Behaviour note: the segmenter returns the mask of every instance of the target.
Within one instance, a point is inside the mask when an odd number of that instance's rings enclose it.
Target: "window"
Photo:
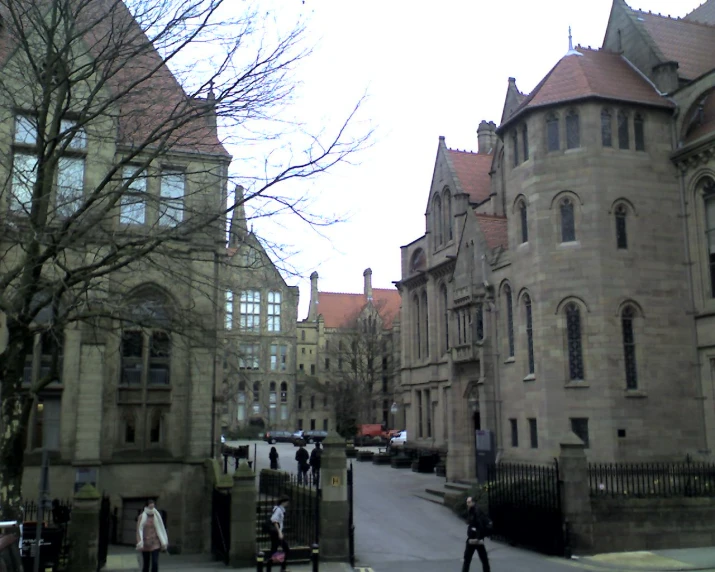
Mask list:
[[[418,359],[421,358],[422,352],[421,331],[421,325],[420,304],[419,299],[416,294],[413,299],[413,309],[414,331],[414,338],[415,342],[416,356]]]
[[[143,225],[146,221],[147,180],[146,173],[140,171],[137,167],[128,166],[123,169],[123,176],[125,188],[120,201],[120,223],[125,224]]]
[[[161,331],[153,331],[149,339],[150,344],[149,359],[149,374],[148,381],[149,385],[168,385],[170,380],[170,361],[171,343],[168,333]]]
[[[582,351],[580,311],[578,305],[574,303],[568,303],[565,308],[567,336],[567,344],[569,371],[569,379],[572,381],[580,381],[584,379],[584,372]]]
[[[443,241],[443,229],[442,206],[440,197],[436,196],[434,200],[434,231],[436,235],[436,244],[441,245]]]
[[[240,329],[244,331],[260,331],[260,306],[261,300],[260,291],[254,290],[246,290],[241,292],[240,297]]]
[[[274,407],[277,402],[276,382],[270,382],[269,387],[269,403]]]
[[[233,326],[233,292],[228,289],[225,293],[225,330],[231,330]]]
[[[523,160],[526,161],[529,159],[529,154],[528,131],[527,126],[525,123],[522,128],[522,136],[523,156]]]
[[[303,419],[298,419],[298,430],[303,430]]]
[[[507,284],[504,288],[504,293],[506,308],[507,328],[508,350],[508,357],[514,357],[514,335],[513,318],[512,295],[511,287]]]
[[[302,409],[302,396],[298,396],[297,408],[300,409]]]
[[[240,421],[244,421],[246,418],[246,401],[245,382],[240,382],[239,387],[238,397],[237,420]]]
[[[612,116],[610,110],[602,110],[601,115],[601,131],[602,147],[612,147]]]
[[[289,416],[288,411],[288,407],[286,403],[282,403],[280,409],[280,417],[281,421],[287,421]]]
[[[136,419],[133,413],[127,413],[124,418],[124,444],[134,444],[136,440]]]
[[[629,125],[628,116],[624,111],[619,111],[617,115],[619,149],[629,149]]]
[[[518,137],[518,133],[515,129],[512,133],[512,144],[513,166],[515,167],[519,165],[519,152]]]
[[[177,170],[166,169],[161,172],[159,215],[159,225],[174,226],[182,222],[184,210],[185,178],[185,172]]]
[[[636,151],[645,151],[644,123],[644,120],[641,114],[636,114],[634,118],[634,135],[635,147]]]
[[[521,243],[528,243],[528,215],[526,202],[523,199],[519,204],[520,221]]]
[[[287,349],[288,349],[286,345],[281,345],[280,348],[280,371],[286,371],[287,369]]]
[[[715,298],[715,182],[711,179],[707,179],[704,185],[704,196],[706,237],[708,245],[709,268],[710,274],[711,297]]]
[[[618,249],[628,249],[627,240],[627,210],[623,204],[616,206],[615,215],[617,246]]]
[[[428,305],[427,296],[426,292],[422,292],[422,301],[421,308],[423,319],[423,329],[422,327],[424,342],[424,357],[429,357],[429,326]]]
[[[547,126],[547,148],[549,152],[556,151],[560,149],[559,120],[556,115],[550,114],[552,115],[547,116],[546,122]]]
[[[139,331],[124,331],[122,334],[121,351],[122,360],[121,384],[125,385],[139,385],[142,383],[143,347],[143,334]]]
[[[152,413],[151,417],[149,433],[149,440],[151,444],[156,444],[161,442],[162,432],[162,416],[160,411],[156,410]]]
[[[328,397],[329,396],[325,395],[323,397],[323,408],[327,408],[328,406]]]
[[[572,149],[580,147],[580,132],[579,115],[574,111],[570,111],[566,117],[566,139],[567,149]]]
[[[510,423],[511,445],[513,447],[518,447],[518,428],[517,419],[509,419]]]
[[[270,371],[278,371],[279,349],[279,345],[270,345]]]
[[[59,397],[45,397],[36,404],[33,429],[32,448],[37,449],[44,447],[53,451],[59,450],[60,440],[60,420],[61,398]]]
[[[571,428],[572,432],[582,440],[585,446],[585,448],[589,448],[590,444],[589,439],[588,418],[570,418]]]
[[[10,208],[15,211],[30,211],[33,191],[33,187],[36,181],[37,160],[35,156],[25,153],[15,152],[13,160],[12,193]]]
[[[171,343],[170,337],[166,332],[160,331],[143,332],[130,330],[122,332],[121,353],[122,358],[121,377],[121,385],[141,385],[145,382],[149,385],[168,385],[170,381],[170,365]],[[143,375],[144,371],[149,371],[145,380]]]
[[[280,385],[280,399],[282,403],[286,403],[287,401],[287,391],[288,391],[286,382],[282,382]]]
[[[310,422],[310,430],[315,430],[316,426],[316,421],[315,419],[311,419]]]
[[[475,341],[481,342],[484,338],[483,303],[479,302],[476,307],[476,313],[475,317],[476,327],[476,337]]]
[[[261,266],[261,255],[259,251],[255,248],[249,246],[244,253],[244,259],[243,263],[246,268],[257,268]]]
[[[310,400],[310,409],[315,409],[315,396],[313,395],[311,395]]]
[[[270,332],[281,332],[281,292],[268,292],[267,323],[267,327]]]
[[[448,297],[446,285],[442,284],[440,291],[440,296],[442,304],[442,318],[443,338],[444,344],[442,353],[446,353],[449,349],[449,320]]]
[[[15,129],[14,142],[21,144],[35,146],[37,141],[37,130],[36,119],[28,116],[19,115],[15,117]]]
[[[530,418],[528,419],[530,434],[530,442],[531,448],[535,449],[538,448],[538,435],[537,420],[534,418]]]
[[[561,236],[561,243],[576,241],[575,230],[574,205],[570,198],[565,198],[560,202]]]
[[[306,337],[305,331],[303,331],[305,330],[301,331],[301,341],[305,341]]]
[[[533,329],[532,314],[532,303],[529,295],[525,293],[524,301],[526,329],[528,358],[528,374],[534,374],[535,369],[534,362]]]
[[[634,324],[635,312],[632,306],[627,306],[622,310],[621,317],[622,335],[625,363],[626,389],[634,390],[638,388],[636,360],[636,352],[634,330]]]
[[[315,364],[311,364],[310,367],[310,369],[311,375],[315,375],[316,368]]]
[[[446,220],[445,219],[446,237],[447,241],[451,241],[453,238],[453,219],[452,208],[451,193],[447,190],[444,195],[444,208]]]
[[[239,365],[239,369],[249,369],[258,370],[260,366],[260,344],[241,343],[239,349],[239,355],[238,359]]]
[[[57,169],[56,202],[57,211],[60,217],[66,218],[71,216],[78,210],[82,203],[84,182],[84,176],[85,162],[84,158],[72,157],[60,157]]]
[[[328,431],[328,419],[324,419],[323,422],[323,431]]]
[[[330,369],[330,358],[325,358],[324,363],[324,367],[325,371],[329,371]]]

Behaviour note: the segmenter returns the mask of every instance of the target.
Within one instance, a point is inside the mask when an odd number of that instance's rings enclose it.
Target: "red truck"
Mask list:
[[[363,424],[358,426],[358,432],[354,440],[356,446],[377,445],[385,445],[389,440],[389,438],[394,431],[387,431],[382,424]]]

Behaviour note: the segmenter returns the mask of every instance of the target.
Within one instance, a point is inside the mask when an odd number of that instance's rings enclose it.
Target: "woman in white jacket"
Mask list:
[[[159,512],[156,508],[153,500],[149,500],[145,508],[138,521],[137,532],[137,542],[136,549],[141,552],[143,563],[142,572],[158,572],[159,551],[166,551],[168,546],[168,539],[163,521]]]

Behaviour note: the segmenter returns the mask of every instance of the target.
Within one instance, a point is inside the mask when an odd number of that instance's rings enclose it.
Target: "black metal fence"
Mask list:
[[[314,482],[310,475],[299,481],[299,477],[286,472],[263,469],[259,477],[259,491],[257,505],[257,550],[268,552],[270,548],[270,536],[265,530],[264,524],[269,521],[273,510],[281,497],[287,497],[290,501],[285,517],[283,532],[286,539],[291,547],[309,547],[319,542],[320,530],[320,502],[321,492],[317,482]]]
[[[230,533],[231,517],[231,489],[218,489],[214,488],[212,496],[212,518],[211,531],[212,553],[215,559],[224,562],[227,566],[229,562]]]
[[[41,563],[56,570],[66,570],[69,556],[69,541],[68,528],[71,520],[72,504],[69,500],[54,499],[49,510],[43,512],[43,525],[41,551]],[[32,556],[32,547],[36,543],[37,525],[39,510],[38,502],[33,501],[25,501],[23,505],[23,539],[21,547],[22,560],[29,561]]]
[[[591,496],[644,498],[649,497],[715,497],[715,464],[696,462],[687,457],[684,463],[629,463],[589,464],[589,477]]]
[[[499,463],[488,468],[488,482],[487,489],[489,508],[489,514],[494,526],[494,536],[513,544],[530,548],[546,554],[561,556],[565,555],[566,545],[561,500],[561,487],[559,477],[558,463],[548,466],[541,466],[521,464]]]
[[[355,565],[355,547],[354,536],[355,532],[354,519],[354,480],[353,465],[351,461],[347,474],[347,490],[349,514],[348,525],[349,559],[350,564],[353,568]]]

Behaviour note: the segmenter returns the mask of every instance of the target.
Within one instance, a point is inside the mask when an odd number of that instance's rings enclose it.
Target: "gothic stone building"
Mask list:
[[[715,116],[715,1],[710,0],[681,20],[634,10],[622,0],[614,0],[602,49],[571,48],[529,95],[520,92],[511,78],[499,127],[483,121],[478,130],[479,153],[450,150],[441,137],[427,205],[425,235],[402,248],[402,404],[407,414],[408,441],[448,446],[448,479],[473,477],[475,469],[475,428],[494,430],[499,458],[545,462],[558,454],[560,441],[570,431],[583,440],[590,461],[630,461],[683,458],[685,454],[710,455],[714,444],[715,294]]]

